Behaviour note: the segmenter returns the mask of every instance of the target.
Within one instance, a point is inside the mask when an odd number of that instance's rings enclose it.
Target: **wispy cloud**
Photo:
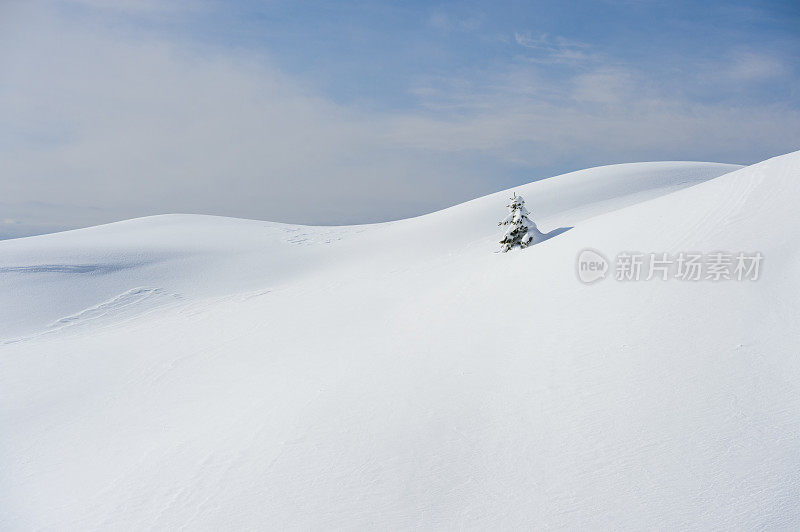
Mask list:
[[[209,3],[205,0],[96,0],[54,0],[58,3],[67,7],[74,6],[81,6],[87,8],[92,9],[141,14],[147,13],[156,14],[173,13],[199,7],[204,4]]]
[[[478,14],[473,14],[465,16],[461,16],[455,15],[441,8],[437,8],[431,12],[428,18],[428,25],[436,29],[444,31],[474,31],[480,28],[482,23],[482,17]]]
[[[7,82],[0,87],[0,113],[6,118],[0,148],[4,163],[0,198],[21,206],[33,199],[72,207],[78,212],[98,203],[107,209],[92,213],[92,223],[109,221],[109,211],[116,219],[165,212],[194,212],[310,223],[344,223],[382,220],[412,215],[483,192],[481,173],[466,162],[449,162],[437,151],[396,146],[388,131],[390,115],[340,106],[289,78],[268,62],[263,54],[208,49],[151,37],[143,42],[118,36],[103,28],[88,32],[51,13],[36,12],[38,33],[25,32],[23,27],[1,39],[15,42],[0,52]],[[67,226],[85,223],[85,216],[64,216],[64,209],[52,212]]]
[[[635,79],[635,74],[628,69],[616,67],[599,67],[584,73],[580,73],[570,80],[572,98],[577,102],[587,103],[614,104],[640,100],[643,96],[641,84]]]
[[[533,52],[525,58],[530,61],[545,64],[550,63],[575,64],[597,59],[597,55],[589,44],[556,36],[552,37],[546,34],[541,34],[534,37],[531,32],[521,33],[514,33],[514,39],[517,44]]]
[[[749,51],[743,51],[733,55],[729,64],[723,67],[722,71],[725,76],[735,81],[746,82],[757,82],[768,81],[780,76],[786,72],[786,67],[782,61],[776,57],[760,53]]]
[[[574,162],[574,168],[593,164],[653,159],[690,159],[745,163],[754,161],[740,157],[747,153],[763,158],[800,147],[800,110],[779,104],[749,102],[737,105],[716,99],[694,100],[653,78],[651,73],[630,67],[591,65],[560,77],[547,76],[537,64],[520,63],[509,69],[479,76],[471,82],[460,80],[434,80],[427,91],[419,91],[420,97],[430,99],[429,107],[435,114],[399,117],[397,127],[392,128],[398,142],[409,145],[453,151],[474,150],[492,154],[496,159],[515,164],[546,167],[568,159]],[[727,82],[719,79],[717,88]]]

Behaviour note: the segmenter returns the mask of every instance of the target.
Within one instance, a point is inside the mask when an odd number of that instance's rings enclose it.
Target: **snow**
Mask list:
[[[798,272],[800,217],[793,201],[800,191],[799,151],[745,168],[707,163],[642,163],[589,169],[518,186],[547,240],[524,250],[495,254],[503,230],[497,226],[511,191],[503,191],[418,218],[368,226],[312,227],[194,215],[148,217],[75,231],[0,242],[0,426],[5,427],[0,462],[0,529],[504,528],[740,528],[797,528],[800,524],[800,464],[797,453],[800,430]],[[578,282],[575,257],[588,247],[612,257],[622,251],[761,251],[764,269],[758,282]]]

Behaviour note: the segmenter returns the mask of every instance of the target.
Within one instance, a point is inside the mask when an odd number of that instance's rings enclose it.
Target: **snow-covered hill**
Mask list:
[[[799,151],[746,168],[704,163],[646,163],[589,169],[518,187],[540,228],[553,238],[526,250],[496,255],[507,190],[415,219],[366,226],[309,227],[201,216],[157,216],[52,235],[0,242],[0,371],[2,444],[0,456],[0,529],[434,528],[797,528],[800,524],[800,381],[798,288],[800,157]],[[576,280],[575,258],[586,247],[613,257],[622,252],[761,252],[764,258],[759,281],[602,281],[588,286]]]
[[[503,216],[510,191],[504,191],[419,218],[383,224],[339,227],[313,227],[207,216],[187,215],[155,216],[74,231],[0,242],[0,299],[9,303],[0,307],[0,342],[82,321],[74,318],[99,306],[136,306],[138,311],[178,299],[184,300],[289,285],[317,276],[325,283],[340,266],[339,276],[383,274],[390,270],[430,261],[456,252],[482,255],[495,250],[501,233],[496,224]],[[716,177],[739,166],[708,163],[671,162],[616,165],[575,172],[519,187],[514,191],[529,196],[536,219],[547,231],[576,225],[579,221]],[[119,316],[118,310],[102,315],[111,319]],[[390,264],[379,264],[384,257]]]

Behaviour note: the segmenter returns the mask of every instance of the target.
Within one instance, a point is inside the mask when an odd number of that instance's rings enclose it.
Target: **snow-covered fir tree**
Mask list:
[[[525,206],[525,202],[523,198],[514,194],[508,207],[510,212],[506,218],[497,225],[509,226],[503,238],[500,242],[501,246],[501,251],[506,252],[516,247],[523,248],[539,242],[543,235],[538,229],[535,223],[529,219],[530,212]]]

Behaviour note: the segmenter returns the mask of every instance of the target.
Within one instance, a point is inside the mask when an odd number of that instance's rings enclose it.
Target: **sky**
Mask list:
[[[796,0],[745,2],[735,0],[698,2],[645,0],[441,2],[319,1],[0,0],[0,238],[18,237],[162,213],[198,213],[307,224],[343,224],[378,222],[423,214],[505,188],[590,166],[656,160],[691,160],[749,164],[800,148],[800,4]]]

